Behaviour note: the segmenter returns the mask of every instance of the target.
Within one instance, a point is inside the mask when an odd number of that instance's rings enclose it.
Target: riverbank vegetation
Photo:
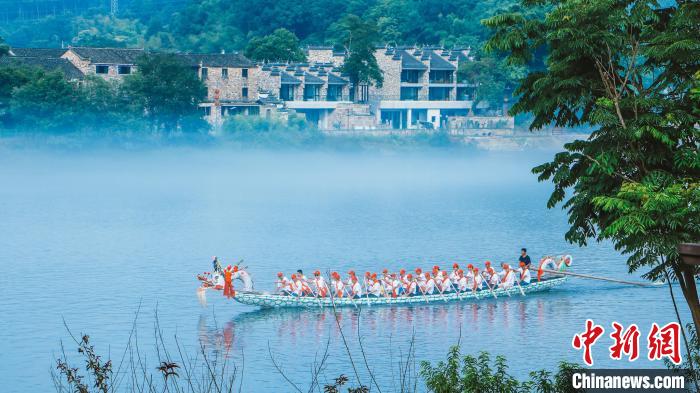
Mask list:
[[[510,374],[506,358],[501,356],[492,357],[487,351],[472,355],[462,355],[459,343],[450,348],[445,360],[434,364],[417,358],[415,339],[401,344],[407,350],[393,358],[386,365],[368,364],[359,330],[346,333],[340,324],[338,311],[330,311],[338,323],[334,324],[342,338],[342,350],[334,355],[345,359],[348,373],[329,379],[328,362],[331,344],[329,338],[321,347],[309,366],[311,370],[305,385],[292,381],[286,374],[278,358],[287,358],[285,354],[273,352],[268,342],[268,350],[270,365],[286,383],[289,391],[365,393],[371,391],[388,391],[406,393],[426,391],[437,393],[489,392],[512,393],[537,392],[567,393],[578,391],[571,387],[571,373],[580,366],[562,361],[556,371],[538,370],[530,372],[528,380],[520,380]],[[68,350],[61,344],[61,354],[57,359],[51,374],[57,392],[99,393],[116,392],[219,392],[248,391],[250,386],[244,386],[245,363],[237,364],[231,358],[231,348],[220,343],[200,343],[195,353],[190,353],[176,336],[172,342],[166,338],[156,316],[154,328],[154,351],[148,351],[139,346],[137,327],[138,311],[126,348],[113,359],[100,355],[89,335],[76,336],[67,328],[70,339]],[[356,334],[358,349],[350,350],[349,342]],[[392,380],[390,384],[378,382]],[[150,358],[147,353],[157,355]]]

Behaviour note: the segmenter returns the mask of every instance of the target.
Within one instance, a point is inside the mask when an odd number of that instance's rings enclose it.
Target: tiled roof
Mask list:
[[[452,64],[438,55],[434,52],[431,52],[430,61],[430,70],[446,70],[453,71],[457,68]]]
[[[49,72],[55,71],[59,71],[64,74],[67,79],[71,80],[84,78],[84,74],[69,61],[67,59],[57,58],[25,57],[2,56],[4,57],[0,57],[0,66],[20,65],[39,68]]]
[[[104,64],[135,64],[137,58],[146,52],[142,49],[107,48],[72,47],[68,49],[76,53],[81,59],[88,60],[93,63]]]
[[[428,68],[420,61],[409,54],[405,50],[401,52],[402,69],[411,70],[424,70]]]
[[[188,64],[195,66],[201,65],[207,67],[228,67],[237,68],[254,67],[255,65],[253,62],[244,56],[238,53],[226,53],[224,54],[181,54]]]
[[[309,73],[305,73],[304,80],[305,84],[324,84],[325,82],[324,80]]]
[[[301,84],[301,80],[298,79],[292,76],[285,72],[281,72],[281,83],[284,84]]]
[[[59,58],[68,50],[59,48],[10,48],[10,56],[25,57],[31,57],[54,58]]]
[[[341,77],[331,73],[329,73],[328,76],[328,84],[331,85],[345,85],[349,83],[349,81]]]

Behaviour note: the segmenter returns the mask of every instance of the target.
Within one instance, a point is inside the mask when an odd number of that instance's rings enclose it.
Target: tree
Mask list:
[[[198,104],[207,97],[207,88],[194,72],[177,57],[171,54],[147,54],[139,58],[136,63],[137,71],[125,78],[123,85],[123,92],[132,102],[136,110],[142,110],[154,128],[173,131],[187,118],[198,117]]]
[[[533,169],[541,181],[552,180],[554,189],[548,202],[549,208],[561,204],[568,210],[570,228],[565,237],[569,242],[585,245],[589,239],[612,240],[616,248],[629,256],[627,262],[630,272],[645,268],[645,277],[652,280],[665,277],[677,280],[691,312],[696,331],[700,328],[700,304],[694,277],[699,271],[682,263],[676,250],[677,243],[700,240],[700,128],[699,99],[691,94],[698,81],[700,50],[700,8],[696,2],[665,2],[663,6],[653,1],[581,0],[551,0],[542,2],[553,6],[544,17],[525,16],[520,13],[504,13],[485,20],[485,25],[493,29],[494,34],[487,44],[487,49],[506,52],[511,64],[524,64],[531,60],[536,49],[543,47],[550,48],[544,70],[529,72],[515,92],[521,99],[511,108],[514,114],[531,112],[535,116],[530,129],[538,129],[551,123],[560,127],[588,125],[595,129],[588,139],[571,142],[549,162]],[[525,7],[534,2],[522,0]]]
[[[348,75],[354,91],[354,96],[356,100],[363,100],[367,97],[358,97],[358,87],[362,85],[374,84],[380,88],[383,83],[383,79],[382,72],[377,63],[374,53],[379,36],[376,25],[371,22],[366,22],[357,16],[353,15],[349,15],[344,19],[343,24],[345,31],[345,35],[343,42],[346,51],[348,55],[342,67],[342,71]]]
[[[519,66],[510,66],[503,61],[493,57],[482,57],[480,60],[461,62],[458,71],[458,77],[459,79],[475,85],[473,98],[476,104],[480,101],[486,101],[490,103],[492,107],[497,107],[502,103],[504,98],[508,96],[510,91],[517,85],[517,81],[525,75],[526,71],[525,67]]]
[[[27,83],[15,89],[12,95],[10,115],[31,129],[44,129],[54,131],[67,131],[75,128],[75,122],[80,120],[84,114],[84,110],[87,104],[85,97],[79,87],[67,81],[59,71],[46,73],[38,71],[36,75]]]
[[[20,66],[2,66],[0,69],[0,123],[7,125],[11,120],[9,111],[13,94],[16,89],[28,83],[32,80],[37,78],[42,74],[39,70]]]
[[[131,47],[143,45],[143,34],[144,28],[137,20],[131,19],[123,19],[110,16],[100,15],[96,15],[88,18],[80,17],[75,18],[73,22],[74,29],[76,32],[71,41],[73,45],[78,46],[109,47]]]
[[[258,61],[281,62],[302,62],[306,60],[306,57],[299,45],[299,40],[295,34],[284,28],[279,28],[269,35],[262,37],[253,37],[249,42],[245,50],[245,55],[249,58]]]

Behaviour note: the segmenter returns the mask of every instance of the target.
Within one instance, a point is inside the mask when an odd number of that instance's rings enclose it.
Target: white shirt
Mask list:
[[[317,291],[319,291],[324,288],[327,288],[327,284],[323,276],[319,276],[318,278],[314,278],[314,281]]]
[[[458,287],[460,291],[465,291],[469,289],[468,286],[468,281],[466,277],[464,276],[463,276],[459,279],[458,283]]]
[[[451,292],[453,289],[451,280],[446,276],[444,276],[441,281],[441,284],[440,284],[442,292]]]
[[[297,279],[297,280],[293,282],[293,290],[292,292],[296,295],[301,296],[303,288],[303,284],[301,280]]]
[[[501,280],[501,284],[500,282],[499,287],[505,288],[509,288],[513,286],[515,282],[515,275],[518,273],[512,270],[505,271],[505,269],[502,273],[503,278]]]
[[[457,283],[459,281],[459,277],[456,269],[452,271],[454,272],[450,273],[449,278],[453,283]]]
[[[474,276],[474,284],[476,289],[481,289],[483,278],[480,274],[478,274]]]
[[[352,287],[352,295],[355,296],[361,296],[363,295],[362,286],[359,282],[360,281],[358,281],[354,283]]]
[[[489,279],[489,284],[490,284],[492,288],[497,286],[500,282],[500,277],[499,275],[494,273],[493,275],[492,273]]]
[[[337,295],[338,292],[342,293],[344,289],[345,285],[341,280],[333,280],[333,286],[336,292],[337,293],[333,295]]]
[[[289,279],[285,276],[282,276],[277,282],[277,287],[278,291],[285,290],[289,289],[289,285],[290,283]]]
[[[523,282],[529,284],[531,281],[531,277],[530,270],[526,268],[519,268],[517,269],[518,275],[518,279]]]
[[[379,281],[374,281],[376,282],[372,283],[369,289],[369,293],[376,296],[381,296],[382,290],[382,289],[381,285]]]
[[[429,278],[423,285],[423,292],[427,294],[430,294],[434,291],[435,287],[436,284],[434,279],[433,278]]]

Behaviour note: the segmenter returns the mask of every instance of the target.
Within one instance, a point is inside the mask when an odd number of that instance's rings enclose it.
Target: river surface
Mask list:
[[[295,390],[272,364],[271,354],[289,380],[308,391],[312,366],[328,346],[329,356],[320,377],[325,382],[343,373],[356,379],[333,314],[327,311],[260,311],[208,292],[205,307],[196,295],[195,274],[209,269],[213,254],[229,264],[243,258],[259,289],[272,289],[276,271],[327,269],[364,271],[450,265],[454,262],[513,261],[525,245],[534,259],[546,253],[573,253],[575,271],[633,280],[638,277],[628,274],[624,258],[609,244],[592,243],[584,249],[565,243],[566,214],[559,209],[545,209],[551,185],[537,182],[529,168],[551,157],[551,152],[507,153],[433,152],[316,153],[248,152],[183,149],[136,152],[0,152],[0,379],[2,392],[52,391],[51,373],[63,344],[70,358],[77,362],[65,324],[76,334],[88,333],[98,352],[117,361],[122,357],[134,324],[142,363],[151,373],[159,363],[154,346],[156,321],[173,358],[177,358],[175,341],[193,357],[202,347],[209,356],[225,356],[236,368],[242,392],[278,392]],[[435,362],[445,358],[448,348],[461,340],[464,353],[475,354],[483,350],[507,356],[512,374],[524,378],[531,369],[553,369],[560,360],[581,362],[581,353],[571,349],[572,336],[583,329],[586,317],[608,329],[592,353],[597,367],[663,367],[662,363],[645,360],[646,335],[652,322],[665,323],[675,320],[668,291],[575,279],[551,292],[472,303],[343,311],[338,318],[363,384],[370,384],[357,340],[360,336],[367,361],[383,391],[397,391],[399,370],[414,338],[415,359]],[[610,322],[637,323],[642,331],[642,357],[633,364],[608,358]]]

